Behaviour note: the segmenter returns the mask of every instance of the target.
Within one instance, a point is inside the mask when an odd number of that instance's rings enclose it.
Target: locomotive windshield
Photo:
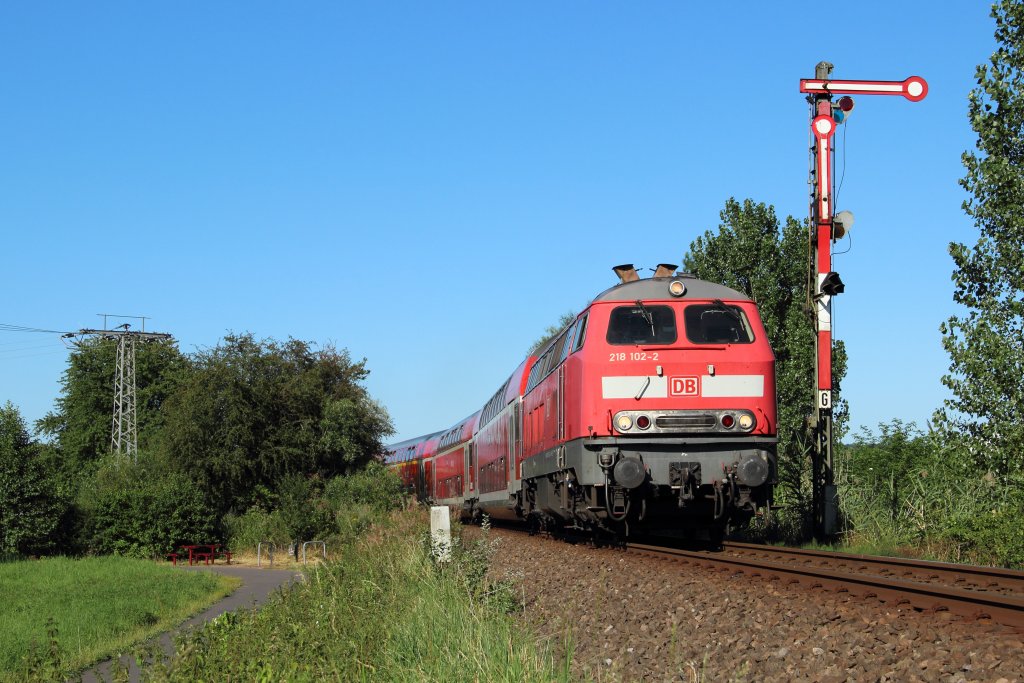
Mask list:
[[[711,304],[690,305],[685,309],[684,318],[687,339],[696,344],[716,344],[753,343],[753,335],[748,321],[741,308],[717,301]]]
[[[632,305],[616,307],[611,313],[606,339],[609,344],[618,345],[637,345],[670,344],[677,340],[677,331],[675,314],[671,307],[662,305],[646,306],[639,301]]]

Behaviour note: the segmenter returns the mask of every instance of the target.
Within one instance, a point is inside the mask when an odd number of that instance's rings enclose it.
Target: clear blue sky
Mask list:
[[[976,231],[961,210],[960,155],[975,142],[965,114],[975,69],[995,48],[986,3],[871,2],[759,3],[430,2],[386,3],[9,3],[0,8],[0,67],[2,71],[0,209],[4,240],[2,323],[66,330],[102,325],[98,312],[148,315],[148,328],[173,333],[185,352],[216,344],[226,331],[334,343],[369,361],[369,391],[390,411],[400,439],[445,427],[481,406],[546,327],[615,282],[611,265],[678,263],[694,237],[718,225],[718,213],[729,196],[772,203],[781,217],[807,213],[807,109],[797,85],[824,58],[835,63],[834,78],[900,80],[914,74],[927,78],[931,92],[922,104],[891,97],[861,97],[845,131],[845,170],[837,207],[856,213],[851,250],[835,259],[848,291],[835,302],[835,329],[851,355],[845,390],[855,427],[899,417],[924,423],[945,395],[939,379],[948,366],[937,326],[953,312],[948,241],[975,242]],[[0,401],[11,400],[30,421],[51,410],[68,354],[55,335],[0,332]]]

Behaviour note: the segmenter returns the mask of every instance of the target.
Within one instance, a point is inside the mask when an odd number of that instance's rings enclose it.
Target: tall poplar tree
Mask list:
[[[703,279],[724,284],[744,293],[756,302],[777,360],[778,448],[781,497],[786,504],[799,508],[810,504],[810,442],[805,421],[813,408],[815,399],[814,368],[815,331],[807,303],[808,231],[805,224],[789,216],[781,225],[772,206],[746,199],[741,203],[730,197],[720,215],[721,222],[717,231],[708,231],[693,241],[683,259],[684,269]],[[834,409],[836,439],[841,438],[847,415],[846,402],[839,399],[839,388],[846,369],[846,352],[842,341],[835,341],[833,353],[833,380],[836,397]]]
[[[961,315],[955,315],[942,325],[943,343],[952,361],[943,382],[953,394],[937,417],[949,437],[960,439],[975,463],[1002,477],[1024,470],[1024,420],[1020,419],[1024,400],[1024,87],[1024,4],[1019,0],[1000,0],[993,7],[998,47],[987,63],[977,68],[977,86],[969,94],[969,120],[977,135],[976,150],[963,153],[966,176],[959,182],[971,196],[962,205],[981,233],[974,247],[952,242],[948,248],[956,266],[953,276],[955,301],[967,310]]]

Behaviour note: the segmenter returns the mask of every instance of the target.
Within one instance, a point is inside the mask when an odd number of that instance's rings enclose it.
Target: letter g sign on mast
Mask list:
[[[816,67],[815,79],[800,79],[800,93],[806,93],[811,107],[811,147],[810,184],[813,189],[810,205],[810,261],[808,275],[808,300],[815,313],[816,345],[815,354],[816,396],[815,409],[809,421],[814,443],[814,499],[816,536],[826,538],[834,534],[838,508],[833,476],[832,368],[831,298],[846,288],[837,273],[832,270],[832,242],[842,236],[852,223],[852,213],[844,221],[837,221],[834,215],[833,196],[833,139],[836,128],[843,122],[854,108],[854,101],[848,94],[871,95],[900,95],[913,102],[924,100],[928,92],[928,85],[922,77],[912,76],[902,81],[873,81],[830,80],[833,64],[822,61]],[[847,94],[835,103],[831,102],[833,94]]]

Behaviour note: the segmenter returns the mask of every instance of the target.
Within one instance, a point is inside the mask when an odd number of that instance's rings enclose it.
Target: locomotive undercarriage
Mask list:
[[[743,437],[734,439],[587,439],[575,441],[524,461],[516,513],[538,530],[556,531],[567,528],[620,536],[639,531],[703,540],[718,540],[729,526],[743,524],[756,513],[769,509],[775,476],[774,439]]]

